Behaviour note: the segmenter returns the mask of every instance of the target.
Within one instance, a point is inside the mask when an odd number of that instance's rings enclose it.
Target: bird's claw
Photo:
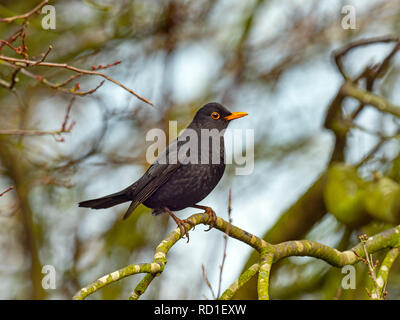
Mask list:
[[[192,227],[194,230],[195,226],[195,225],[191,220],[187,219],[182,220],[178,219],[176,220],[175,220],[180,230],[181,235],[185,235],[187,239],[187,244],[189,241],[189,231]],[[189,228],[185,225],[188,224],[191,226]]]
[[[189,227],[188,229],[185,223],[186,222],[188,222],[184,220],[180,220],[176,222],[178,223],[177,224],[179,228],[180,232],[180,233],[182,236],[185,235],[187,239],[187,244],[189,241]]]
[[[194,222],[193,222],[189,219],[184,219],[183,222],[189,224],[191,227],[191,229],[195,230],[195,226],[196,226]]]
[[[164,209],[173,219],[176,223],[180,231],[180,233],[182,236],[183,237],[185,235],[187,239],[187,242],[189,242],[189,229],[191,229],[186,226],[186,223],[192,226],[193,226],[193,223],[189,220],[188,219],[182,220],[175,216],[175,215],[171,210],[166,207]]]
[[[208,207],[205,209],[205,213],[209,216],[209,228],[206,230],[204,231],[210,231],[216,224],[217,220],[217,216],[213,209],[210,207]]]

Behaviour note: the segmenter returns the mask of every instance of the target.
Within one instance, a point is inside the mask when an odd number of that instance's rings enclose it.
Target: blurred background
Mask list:
[[[273,243],[294,239],[312,239],[343,250],[356,245],[360,233],[374,234],[395,225],[396,221],[368,219],[355,223],[337,217],[326,184],[326,174],[334,163],[359,164],[352,173],[367,183],[386,176],[396,187],[400,176],[392,173],[399,160],[398,119],[369,107],[363,108],[346,134],[341,136],[325,125],[326,112],[344,80],[332,60],[333,51],[355,40],[398,33],[400,25],[400,0],[317,1],[162,0],[156,1],[58,0],[49,2],[56,8],[56,29],[44,30],[41,25],[42,15],[32,15],[26,28],[25,41],[30,57],[37,57],[53,45],[45,61],[64,63],[85,69],[118,61],[122,63],[102,71],[151,101],[155,106],[148,105],[108,80],[95,93],[75,97],[69,115],[69,123],[76,122],[70,133],[63,134],[64,142],[51,136],[0,135],[0,193],[12,185],[16,188],[0,196],[0,299],[70,299],[77,290],[103,275],[133,263],[151,262],[156,245],[177,226],[168,216],[151,216],[149,209],[141,205],[127,221],[121,221],[128,204],[101,211],[78,208],[77,202],[119,191],[139,178],[147,168],[145,135],[150,128],[160,128],[168,132],[168,120],[177,120],[179,131],[188,124],[199,107],[210,101],[220,102],[231,110],[248,112],[249,116],[231,124],[230,128],[255,129],[255,166],[252,175],[237,176],[231,164],[217,188],[201,203],[214,208],[218,216],[227,219],[228,189],[232,188],[232,220],[235,225]],[[198,226],[190,235],[190,242],[179,241],[168,254],[168,263],[163,274],[152,282],[142,299],[212,299],[203,277],[201,265],[205,267],[210,284],[217,291],[224,248],[223,233]],[[360,262],[357,266],[357,287],[353,290],[340,290],[342,271],[312,258],[288,258],[272,267],[271,297],[277,299],[366,299],[369,279],[367,267]],[[60,130],[73,95],[50,87],[41,81],[20,72],[12,90],[0,86],[0,130]],[[229,238],[222,280],[222,290],[230,285],[254,259],[251,248],[236,240]],[[381,62],[393,48],[393,44],[383,43],[354,49],[346,57],[345,64],[348,74],[356,75],[369,65]],[[399,57],[394,57],[384,76],[376,80],[374,91],[395,104],[400,104]],[[106,287],[93,295],[89,299],[126,299],[142,277],[132,276]],[[8,17],[27,12],[41,2],[32,0],[0,1],[0,17]],[[69,70],[32,66],[26,70],[61,84],[73,74]],[[400,262],[392,267],[387,289],[389,299],[400,298]],[[56,289],[43,290],[41,283],[44,265],[53,265],[56,271]],[[66,86],[89,90],[95,88],[103,78],[83,75]],[[343,5],[353,5],[356,11],[356,29],[343,29]],[[0,39],[6,39],[22,25],[22,20],[0,24]],[[239,291],[235,298],[252,299],[257,297],[254,280]],[[358,104],[354,99],[345,99],[342,105],[343,114],[352,113]],[[3,63],[0,67],[0,78],[9,81],[14,69]],[[185,218],[199,211],[187,209],[178,213],[178,217]],[[15,57],[19,56],[5,45],[0,54]],[[382,137],[386,137],[370,158],[363,160]]]

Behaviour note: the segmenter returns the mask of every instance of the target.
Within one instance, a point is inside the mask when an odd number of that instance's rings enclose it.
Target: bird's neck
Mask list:
[[[224,130],[219,130],[215,128],[204,128],[204,126],[200,127],[198,123],[192,122],[182,134],[183,141],[177,144],[184,144],[188,143],[192,145],[191,147],[197,150],[198,159],[199,163],[218,163],[220,164],[225,163],[224,133]]]

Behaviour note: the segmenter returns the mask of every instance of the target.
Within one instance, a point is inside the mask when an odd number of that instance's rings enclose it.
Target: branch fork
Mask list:
[[[221,294],[220,300],[231,299],[240,287],[258,273],[258,285],[257,290],[259,299],[265,300],[269,299],[269,281],[272,265],[282,259],[292,256],[308,256],[323,260],[335,267],[341,267],[359,262],[359,257],[365,258],[366,252],[371,254],[382,249],[391,248],[396,248],[397,252],[400,245],[400,225],[369,238],[352,249],[342,252],[328,246],[309,240],[288,241],[273,245],[254,235],[231,224],[223,219],[218,217],[214,228],[225,233],[229,227],[229,236],[238,240],[254,248],[260,255],[259,262],[253,265],[247,270]],[[106,275],[78,291],[72,299],[81,300],[105,286],[128,276],[141,273],[145,274],[128,299],[136,300],[140,298],[155,277],[163,273],[167,260],[166,255],[173,245],[184,236],[177,227],[157,246],[151,263],[131,265]],[[189,229],[199,224],[210,224],[209,217],[206,213],[199,213],[187,218],[192,223],[188,224]]]

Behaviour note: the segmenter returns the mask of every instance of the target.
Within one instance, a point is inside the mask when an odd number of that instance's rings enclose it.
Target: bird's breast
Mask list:
[[[144,204],[152,208],[167,207],[173,210],[180,210],[193,205],[204,199],[216,186],[224,174],[225,164],[210,164],[206,165],[198,164],[193,164],[181,165],[174,173],[169,180],[158,189]]]

